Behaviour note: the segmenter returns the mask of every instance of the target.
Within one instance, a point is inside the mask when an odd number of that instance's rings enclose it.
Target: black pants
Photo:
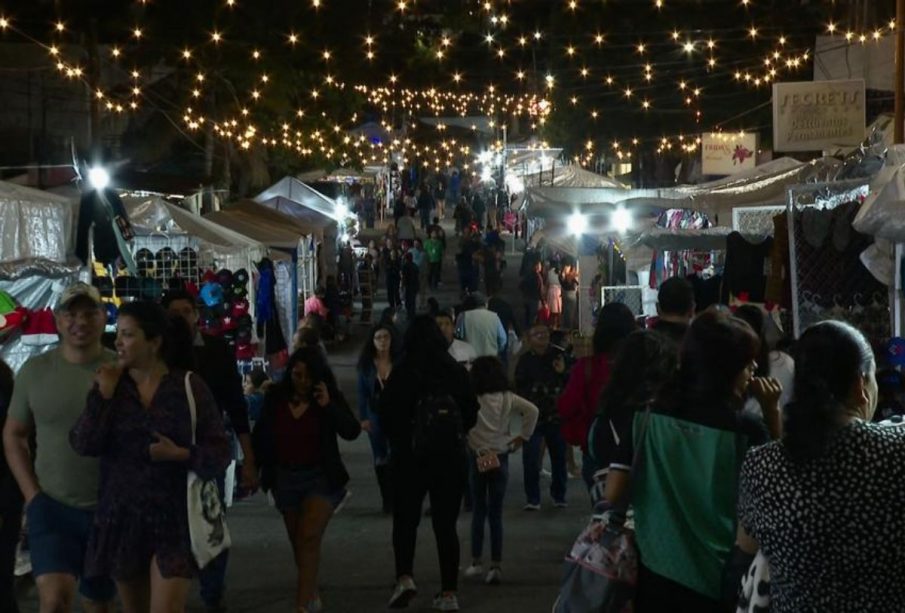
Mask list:
[[[437,288],[441,278],[441,262],[431,262],[429,265],[429,286],[432,290]]]
[[[417,313],[417,299],[416,301],[418,290],[407,289],[405,290],[404,305],[410,322],[416,317]]]
[[[400,305],[401,303],[399,295],[399,289],[400,281],[397,276],[389,275],[387,277],[387,299],[390,307],[394,308]]]
[[[687,587],[655,573],[641,563],[639,567],[634,610],[638,613],[664,613],[674,611],[693,611],[697,613],[731,613],[733,607],[723,605],[718,601],[712,599]]]
[[[19,613],[15,595],[14,584],[14,573],[16,549],[18,544],[20,535],[22,507],[18,505],[13,508],[3,510],[0,514],[0,613]]]
[[[441,575],[442,591],[455,591],[457,587],[460,550],[456,527],[462,496],[466,481],[464,460],[458,456],[449,458],[413,459],[414,458],[398,459],[393,466],[394,488],[393,543],[397,578],[406,575],[414,576],[413,568],[418,527],[420,522],[424,497],[428,494],[431,507],[431,520],[437,546]]]

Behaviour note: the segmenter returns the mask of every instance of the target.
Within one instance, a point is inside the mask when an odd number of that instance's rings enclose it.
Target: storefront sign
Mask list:
[[[702,150],[702,174],[707,175],[730,175],[745,170],[753,169],[756,165],[757,133],[703,133],[701,144]]]
[[[865,86],[863,80],[839,80],[835,81],[782,83],[773,84],[774,151],[817,151],[859,145],[865,137]]]

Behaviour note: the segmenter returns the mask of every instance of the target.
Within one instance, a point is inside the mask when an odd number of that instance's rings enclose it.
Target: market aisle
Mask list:
[[[569,480],[569,509],[554,509],[548,498],[539,514],[521,511],[524,502],[520,455],[513,458],[504,519],[506,528],[502,586],[490,587],[460,579],[460,601],[463,610],[478,613],[517,611],[528,613],[548,613],[555,598],[562,566],[562,558],[588,517],[587,496],[579,480]],[[329,527],[324,542],[324,558],[321,569],[323,602],[327,613],[358,613],[384,610],[394,579],[390,518],[379,514],[379,498],[367,439],[363,437],[340,446],[351,476],[351,498]],[[227,605],[230,612],[285,613],[292,610],[295,585],[295,569],[280,517],[261,494],[233,506],[229,515],[233,542],[228,577]],[[408,610],[419,613],[430,611],[431,598],[439,588],[439,574],[429,517],[422,522],[416,562],[416,576],[421,592]],[[353,337],[338,348],[330,348],[330,358],[340,382],[354,406],[355,377],[354,364],[367,327],[353,325]],[[442,306],[453,304],[458,294],[453,256],[456,244],[449,225],[450,250],[444,268],[444,285],[438,298]],[[505,275],[506,297],[514,302],[519,257],[510,257]],[[468,565],[468,538],[471,514],[461,514],[459,522],[459,534],[463,552],[461,569]],[[23,612],[37,612],[36,595],[32,591],[24,601]],[[190,602],[190,611],[203,611],[195,589]],[[382,291],[375,306],[376,314],[386,305]]]

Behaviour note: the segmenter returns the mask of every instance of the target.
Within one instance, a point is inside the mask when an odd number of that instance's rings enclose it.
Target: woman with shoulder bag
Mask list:
[[[473,496],[473,509],[471,530],[472,564],[465,572],[466,577],[477,577],[483,574],[482,556],[485,520],[489,523],[491,540],[491,564],[484,581],[489,585],[498,585],[501,579],[502,545],[503,539],[502,510],[508,478],[508,453],[516,451],[531,438],[540,412],[535,405],[510,391],[505,369],[501,361],[495,357],[480,357],[473,363],[471,373],[472,384],[480,405],[476,424],[468,433],[468,443],[472,458],[470,465]],[[514,438],[510,430],[512,420],[517,414],[521,420],[521,430]]]
[[[202,480],[210,480],[223,473],[231,458],[221,413],[201,378],[189,373],[185,358],[192,355],[190,333],[183,319],[168,316],[161,306],[151,302],[132,302],[119,308],[116,342],[118,362],[100,367],[95,386],[88,396],[86,409],[70,433],[70,441],[77,454],[101,457],[101,478],[98,504],[86,555],[86,576],[107,575],[114,577],[125,612],[183,611],[191,581],[198,571],[190,535],[187,481],[191,470]],[[220,519],[219,535],[225,535],[225,527]],[[193,428],[192,403],[195,407],[196,421]],[[219,509],[214,509],[210,519],[217,519]]]
[[[348,492],[344,489],[350,478],[339,452],[337,436],[352,441],[361,433],[361,426],[337,387],[335,378],[319,349],[306,347],[296,351],[289,359],[282,381],[268,391],[260,421],[256,424],[253,439],[256,457],[261,468],[261,485],[263,490],[272,492],[276,507],[282,514],[295,559],[298,573],[296,603],[298,613],[310,613],[321,609],[317,586],[321,542],[328,523]]]

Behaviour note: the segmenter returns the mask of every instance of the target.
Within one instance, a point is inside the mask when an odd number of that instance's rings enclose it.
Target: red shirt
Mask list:
[[[321,465],[321,408],[312,404],[299,418],[294,417],[287,402],[283,402],[277,409],[275,426],[276,432],[276,452],[277,462],[279,466],[308,467],[315,467]]]

